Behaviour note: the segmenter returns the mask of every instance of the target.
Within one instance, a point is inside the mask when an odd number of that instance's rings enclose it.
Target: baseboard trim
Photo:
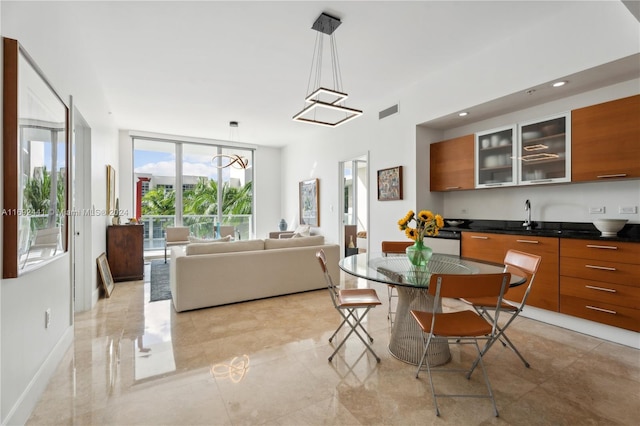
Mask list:
[[[20,397],[4,419],[1,425],[26,424],[33,410],[40,399],[49,382],[67,351],[71,347],[74,337],[74,327],[70,326],[66,330],[29,383]]]
[[[532,319],[571,330],[594,337],[638,349],[640,349],[640,333],[587,320],[559,313],[541,309],[530,306],[526,306],[520,315]]]

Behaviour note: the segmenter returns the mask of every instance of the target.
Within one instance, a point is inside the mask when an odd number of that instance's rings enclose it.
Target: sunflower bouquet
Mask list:
[[[398,221],[399,229],[405,232],[406,236],[414,241],[422,243],[425,235],[428,236],[437,236],[439,231],[444,225],[444,221],[442,216],[438,214],[434,214],[428,210],[422,210],[416,215],[411,209],[403,218]],[[415,228],[408,225],[413,221],[415,222]]]

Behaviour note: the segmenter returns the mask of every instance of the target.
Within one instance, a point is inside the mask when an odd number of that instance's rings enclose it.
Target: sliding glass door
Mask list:
[[[175,141],[168,141],[134,138],[134,182],[136,198],[136,214],[145,224],[145,249],[155,249],[164,248],[164,231],[167,226],[188,226],[192,235],[199,238],[208,239],[229,235],[235,239],[249,239],[253,234],[253,149]]]

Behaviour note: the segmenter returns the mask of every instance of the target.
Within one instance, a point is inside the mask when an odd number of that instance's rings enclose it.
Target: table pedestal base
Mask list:
[[[410,310],[434,311],[433,299],[428,293],[426,288],[415,288],[396,286],[398,294],[398,303],[389,345],[389,352],[398,359],[411,364],[418,365],[424,350],[423,332],[411,314]],[[450,360],[450,353],[447,341],[442,339],[434,339],[428,349],[427,359],[430,366],[442,365]],[[442,306],[437,306],[435,312],[442,312]]]

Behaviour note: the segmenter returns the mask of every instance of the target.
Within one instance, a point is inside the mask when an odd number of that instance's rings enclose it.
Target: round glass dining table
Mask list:
[[[389,352],[398,359],[417,366],[424,350],[423,332],[410,314],[410,310],[416,310],[442,312],[442,306],[433,307],[433,299],[427,292],[431,273],[448,274],[471,274],[502,273],[505,265],[485,262],[453,255],[434,253],[428,264],[427,270],[416,270],[405,255],[385,255],[379,252],[368,252],[346,257],[339,262],[340,269],[353,276],[394,286],[398,293],[398,303],[390,337]],[[446,340],[436,339],[430,343],[427,357],[431,366],[442,365],[450,360],[450,352]],[[525,283],[527,278],[512,274],[510,287]]]

